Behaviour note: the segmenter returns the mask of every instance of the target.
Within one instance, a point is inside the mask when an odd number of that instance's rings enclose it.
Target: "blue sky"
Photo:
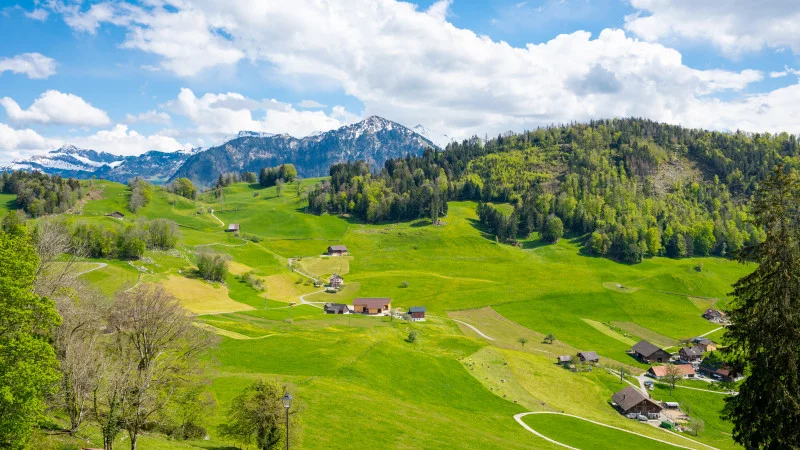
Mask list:
[[[409,126],[423,124],[441,140],[530,128],[551,123],[607,117],[638,116],[700,128],[800,133],[799,34],[794,25],[800,17],[800,7],[793,1],[748,2],[741,0],[670,0],[420,1],[412,4],[386,0],[251,2],[244,0],[155,0],[124,2],[57,0],[15,2],[7,0],[0,5],[0,164],[70,144],[116,153],[135,154],[154,149],[169,151],[214,144],[243,129],[301,136],[341,126],[375,113]]]

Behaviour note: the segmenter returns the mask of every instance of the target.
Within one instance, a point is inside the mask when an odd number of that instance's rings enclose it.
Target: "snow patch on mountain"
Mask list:
[[[456,140],[446,134],[435,131],[428,128],[420,124],[418,124],[412,128],[413,131],[429,140],[439,147],[443,149],[450,143]]]

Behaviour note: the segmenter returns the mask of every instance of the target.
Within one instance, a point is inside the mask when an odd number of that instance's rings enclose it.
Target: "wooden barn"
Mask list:
[[[658,418],[662,410],[662,407],[647,397],[637,389],[632,386],[628,386],[612,396],[612,400],[621,411],[625,414],[633,413],[643,415],[649,418]]]
[[[347,247],[343,245],[332,245],[334,246],[329,246],[327,250],[327,255],[332,256],[340,256],[347,255],[348,253]]]
[[[388,314],[391,306],[391,298],[357,298],[353,300],[353,312],[372,315],[383,315]]]
[[[230,223],[225,231],[227,232],[231,232],[238,233],[239,231],[239,224],[234,224],[232,223],[231,225]]]
[[[594,364],[599,363],[599,357],[597,353],[593,351],[583,351],[576,354],[581,363],[587,364]]]
[[[668,362],[671,358],[671,354],[651,343],[645,340],[642,340],[634,345],[631,350],[634,355],[642,361],[646,363],[656,362],[663,363]]]
[[[326,314],[349,314],[350,312],[348,305],[335,303],[326,303],[324,306],[324,310]]]
[[[413,307],[410,307],[408,311],[411,318],[410,319],[411,321],[416,322],[425,321],[426,308],[422,306],[417,306]]]

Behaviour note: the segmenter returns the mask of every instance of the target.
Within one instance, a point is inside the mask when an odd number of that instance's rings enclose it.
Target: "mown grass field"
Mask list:
[[[624,386],[618,378],[597,367],[592,372],[571,372],[553,363],[559,354],[575,354],[578,350],[597,350],[604,366],[644,371],[647,368],[625,354],[631,343],[647,337],[665,343],[702,334],[718,327],[699,317],[703,309],[724,300],[732,282],[752,268],[719,258],[654,259],[633,266],[581,254],[580,243],[569,239],[545,246],[533,238],[519,248],[497,244],[479,228],[473,202],[451,202],[443,225],[433,226],[428,220],[370,225],[335,216],[307,215],[295,185],[284,187],[281,197],[274,188],[240,184],[225,188],[221,200],[205,193],[196,202],[177,197],[156,187],[152,203],[135,215],[127,211],[127,187],[97,180],[104,196],[83,206],[83,217],[71,220],[111,220],[102,215],[116,209],[126,213],[126,219],[165,217],[180,224],[182,236],[177,249],[169,252],[146,252],[147,262],[108,261],[105,268],[89,272],[83,276],[107,295],[141,281],[164,283],[208,329],[221,335],[220,344],[210,357],[215,366],[211,390],[218,405],[208,413],[209,442],[182,442],[181,445],[218,449],[230,444],[217,435],[231,399],[253,379],[275,379],[291,384],[302,426],[295,438],[298,448],[559,448],[530,434],[512,419],[514,414],[530,410],[562,411],[662,438],[666,434],[619,416],[608,404],[611,394]],[[394,307],[426,306],[430,318],[424,324],[364,316],[326,316],[318,306],[299,304],[299,297],[321,290],[312,281],[291,270],[288,258],[301,258],[297,267],[315,276],[345,273],[346,289],[338,294],[317,293],[307,297],[310,302],[336,301],[346,303],[356,296],[392,297]],[[719,418],[721,395],[709,399],[686,389],[672,394],[708,424],[698,439],[719,448],[733,447]],[[197,251],[217,251],[231,255],[231,272],[223,284],[212,285],[193,275]],[[601,440],[654,449],[631,435],[621,437],[590,424],[568,424],[580,434],[602,436]],[[550,435],[549,431],[565,428],[562,416],[536,416],[544,434],[581,448],[575,434]],[[346,259],[320,257],[329,244],[346,244],[352,255]],[[263,292],[252,289],[238,275],[252,271],[265,283]],[[225,224],[240,223],[240,236],[228,233],[210,211]],[[410,330],[419,332],[417,342],[406,342]],[[541,343],[546,334],[556,335],[554,344]],[[486,339],[463,323],[474,326],[492,339]],[[318,180],[303,180],[304,189]]]

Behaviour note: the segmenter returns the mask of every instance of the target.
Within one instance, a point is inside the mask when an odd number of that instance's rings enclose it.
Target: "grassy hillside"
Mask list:
[[[108,295],[142,281],[163,283],[206,327],[223,339],[212,356],[215,366],[211,388],[217,406],[207,414],[210,441],[168,442],[157,435],[147,436],[147,448],[170,448],[172,444],[193,448],[222,448],[230,444],[217,433],[232,398],[256,378],[277,379],[291,384],[301,424],[295,446],[305,448],[560,448],[523,429],[512,417],[524,411],[562,411],[682,445],[688,443],[663,431],[622,418],[608,404],[611,394],[626,385],[603,369],[574,373],[553,364],[555,355],[582,350],[597,350],[605,365],[646,369],[624,352],[640,336],[675,341],[717,329],[699,316],[704,308],[724,301],[731,284],[751,268],[720,258],[648,259],[635,266],[583,255],[580,245],[569,238],[546,246],[534,235],[517,247],[499,244],[478,225],[474,202],[452,202],[441,224],[433,226],[429,220],[369,225],[345,217],[305,214],[305,201],[294,186],[284,187],[281,197],[275,189],[237,183],[224,189],[222,199],[208,194],[193,202],[156,188],[152,202],[134,215],[127,212],[127,187],[95,180],[98,197],[85,202],[82,217],[70,216],[70,220],[112,221],[103,214],[116,210],[126,213],[125,221],[163,216],[181,225],[182,238],[176,250],[146,252],[143,261],[113,261],[82,276]],[[356,296],[392,297],[394,307],[427,306],[429,321],[413,324],[387,318],[324,315],[318,305],[288,306],[307,293],[309,302],[347,302]],[[561,431],[566,427],[636,446],[651,444],[642,438],[553,416],[535,416],[524,420],[547,436],[581,448],[608,448],[574,441],[576,435]],[[722,395],[675,391],[674,396],[708,424],[697,439],[719,448],[733,447],[718,419]],[[232,255],[231,273],[223,283],[207,283],[193,275],[196,252],[207,247]],[[343,272],[346,288],[338,294],[319,293],[310,280],[289,268],[289,258],[299,258],[296,268],[317,277]],[[352,256],[341,260],[319,257],[330,244],[346,244]],[[252,271],[264,282],[266,290],[258,293],[235,275]],[[223,231],[228,223],[239,223],[244,239]],[[97,446],[99,434],[90,426],[82,433]],[[541,344],[542,337],[551,332],[559,339],[553,345]],[[420,334],[415,344],[405,340],[412,329]],[[301,189],[307,189],[319,180],[304,180]],[[523,348],[517,341],[520,336],[530,340]],[[64,438],[65,449],[79,446]],[[465,324],[481,329],[486,339]]]

